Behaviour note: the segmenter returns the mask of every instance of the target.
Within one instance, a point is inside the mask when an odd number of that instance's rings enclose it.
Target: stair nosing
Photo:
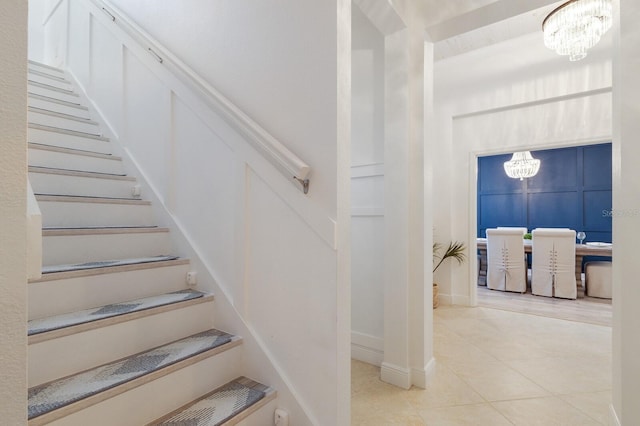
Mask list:
[[[39,130],[57,133],[97,140],[107,142],[109,142],[109,138],[107,138],[99,134],[94,134],[86,132],[78,131],[51,126],[34,123],[29,122],[28,127],[35,130]]]
[[[28,111],[34,113],[40,114],[62,119],[73,121],[85,124],[89,124],[99,126],[99,123],[88,118],[81,117],[75,116],[71,114],[63,113],[38,107],[28,106]]]
[[[55,202],[78,203],[101,204],[137,205],[145,206],[152,205],[151,201],[131,198],[120,198],[102,197],[86,196],[64,195],[40,194],[36,193],[35,196],[37,201],[42,202]]]
[[[66,271],[57,272],[43,273],[40,278],[29,280],[29,284],[31,284],[75,278],[86,277],[135,271],[140,270],[188,265],[191,263],[189,259],[178,258],[177,259],[127,264],[128,265],[107,266]]]
[[[29,142],[27,147],[30,149],[48,151],[88,157],[98,158],[102,159],[118,161],[122,161],[121,157],[108,154],[90,151],[80,150],[72,148],[63,147],[51,145]]]
[[[156,227],[151,228],[139,227],[114,227],[112,228],[102,228],[98,229],[92,228],[71,228],[65,229],[61,228],[55,229],[42,229],[42,237],[69,236],[103,235],[143,234],[162,233],[168,233],[170,229],[166,228]]]
[[[94,405],[148,383],[166,376],[174,372],[193,365],[238,346],[242,343],[242,337],[233,335],[230,342],[221,345],[166,366],[142,376],[136,378],[82,399],[40,415],[28,420],[28,426],[35,426],[45,425],[53,421]],[[102,365],[106,365],[135,356],[134,355]],[[90,369],[68,376],[69,377],[91,370]],[[137,354],[146,352],[144,351]]]
[[[80,103],[76,103],[55,98],[31,92],[28,92],[28,97],[29,97],[47,102],[49,102],[69,107],[79,109],[86,111],[90,111],[88,107]]]
[[[69,90],[55,86],[44,83],[43,83],[28,79],[27,81],[28,85],[30,85],[48,90],[54,91],[62,94],[77,97],[79,97],[79,94],[78,94],[72,90]]]
[[[45,332],[34,334],[28,336],[28,345],[35,344],[80,333],[123,323],[175,310],[182,309],[204,303],[208,303],[214,300],[214,294],[205,294],[200,297],[183,301],[175,302],[125,314],[121,314],[92,321],[82,323]]]

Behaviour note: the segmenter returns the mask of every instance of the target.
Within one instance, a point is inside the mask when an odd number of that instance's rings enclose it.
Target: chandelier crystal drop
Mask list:
[[[510,161],[504,162],[504,169],[507,175],[511,178],[518,178],[521,180],[534,176],[538,173],[540,166],[540,159],[534,159],[529,151],[525,151],[523,152],[518,152],[514,153]]]
[[[576,61],[586,57],[588,49],[596,45],[600,40],[602,35],[612,27],[612,0],[570,0],[553,10],[544,20],[542,26],[544,34],[544,42],[547,47],[554,50],[560,55],[568,55],[570,61]]]

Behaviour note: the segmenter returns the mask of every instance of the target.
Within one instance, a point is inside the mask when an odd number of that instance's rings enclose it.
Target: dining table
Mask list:
[[[582,282],[581,273],[582,275],[582,264],[584,256],[595,256],[612,257],[612,243],[590,242],[582,244],[576,243],[575,258],[575,273],[578,290],[581,290]],[[487,267],[487,239],[478,237],[477,240],[477,247],[479,254],[479,266],[478,285],[486,285]],[[532,253],[532,240],[524,239],[524,253]]]

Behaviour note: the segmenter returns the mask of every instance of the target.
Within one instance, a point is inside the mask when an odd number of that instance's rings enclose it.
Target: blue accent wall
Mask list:
[[[540,170],[536,176],[522,180],[509,178],[504,171],[503,163],[511,159],[511,154],[483,157],[478,158],[477,236],[485,237],[486,228],[494,228],[498,226],[526,226],[529,231],[539,227],[563,227],[586,232],[588,241],[611,242],[612,230],[611,208],[612,204],[612,176],[611,143],[594,145],[537,151],[531,151],[533,157],[541,160]]]

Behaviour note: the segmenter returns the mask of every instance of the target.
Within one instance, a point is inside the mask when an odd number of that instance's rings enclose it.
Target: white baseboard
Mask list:
[[[358,332],[352,331],[351,348],[351,358],[381,367],[384,357],[384,350],[383,352],[384,342],[382,338],[377,337]]]
[[[381,366],[381,380],[387,383],[400,387],[404,389],[409,389],[411,386],[411,370],[403,368],[389,363],[383,362]]]
[[[421,369],[411,368],[411,385],[424,389],[426,388],[427,383],[429,383],[435,372],[436,359],[432,357],[426,365]]]
[[[618,417],[614,407],[613,404],[609,404],[609,412],[610,416],[609,423],[610,426],[621,426],[621,423]]]
[[[440,304],[445,305],[454,305],[467,306],[471,306],[471,301],[469,296],[463,295],[457,295],[445,294],[439,293],[438,298]]]

